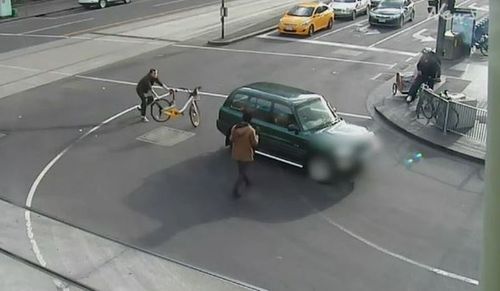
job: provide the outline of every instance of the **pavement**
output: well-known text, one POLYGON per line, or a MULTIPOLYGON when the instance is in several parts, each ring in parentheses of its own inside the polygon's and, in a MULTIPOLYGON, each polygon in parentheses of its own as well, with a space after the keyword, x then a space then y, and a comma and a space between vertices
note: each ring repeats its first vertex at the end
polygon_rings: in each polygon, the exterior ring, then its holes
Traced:
POLYGON ((2 276, 1 290, 54 290, 54 284, 64 290, 202 290, 219 290, 223 291, 264 290, 254 286, 172 260, 106 239, 39 214, 16 206, 4 201, 0 201, 0 207, 3 217, 0 226, 0 268, 2 276), (31 249, 36 249, 35 254, 31 249))
MULTIPOLYGON (((425 118, 416 116, 416 106, 418 99, 409 106, 405 101, 405 95, 399 94, 395 96, 390 92, 396 77, 388 81, 375 90, 370 98, 370 102, 381 116, 390 123, 407 133, 429 143, 453 153, 477 160, 484 163, 486 155, 486 144, 476 140, 450 132, 444 134, 442 130, 427 123, 425 118)), ((488 68, 487 58, 474 53, 472 56, 461 61, 456 61, 450 64, 444 64, 442 75, 442 82, 434 86, 437 93, 447 90, 451 93, 463 93, 467 96, 477 99, 479 108, 487 108, 488 68)))
MULTIPOLYGON (((209 5, 191 0, 165 4, 152 0, 98 10, 67 14, 58 19, 32 18, 14 24, 0 24, 1 37, 20 40, 4 50, 0 77, 23 86, 0 99, 0 196, 15 205, 26 207, 62 223, 145 253, 152 254, 269 290, 350 290, 398 291, 403 290, 478 290, 484 181, 484 165, 435 149, 387 125, 369 106, 370 93, 415 59, 422 47, 428 45, 422 38, 435 36, 436 20, 426 16, 427 1, 417 2, 417 18, 402 29, 370 28, 365 15, 353 21, 336 20, 333 29, 318 32, 312 38, 282 37, 272 30, 219 48, 205 45, 219 35, 218 18, 185 24, 189 15, 209 5), (318 92, 334 105, 345 121, 372 129, 383 145, 381 152, 368 163, 365 171, 351 181, 341 181, 328 185, 314 183, 300 170, 260 156, 249 172, 254 184, 239 202, 230 199, 231 185, 236 173, 222 136, 215 128, 218 110, 226 97, 235 87, 262 80, 287 84, 318 92), (135 82, 151 67, 159 67, 161 79, 170 85, 186 87, 203 86, 200 104, 202 122, 194 129, 185 117, 163 123, 141 123, 134 107, 139 101, 134 91, 135 82), (133 52, 141 47, 137 42, 152 42, 152 51, 133 52), (418 153, 424 157, 410 166, 406 161, 418 153), (189 38, 185 39, 179 25, 183 24, 189 38), (172 6, 182 4, 179 11, 172 12, 172 6), (112 47, 101 43, 115 42, 116 52, 112 47), (36 38, 45 42, 36 44, 29 42, 36 38), (44 28, 41 32, 22 33, 44 28), (150 11, 160 10, 154 17, 150 11)), ((32 262, 45 262, 46 268, 65 274, 82 270, 72 265, 61 271, 60 262, 81 254, 73 249, 61 255, 55 250, 62 239, 57 231, 49 231, 32 216, 32 230, 39 249, 27 243, 26 217, 18 214, 15 226, 5 230, 19 234, 20 246, 9 251, 31 257, 32 262)), ((232 31, 241 30, 255 21, 233 18, 232 31)), ((485 5, 485 1, 464 1, 461 5, 485 5)), ((259 10, 246 1, 243 9, 255 12, 259 10)), ((87 249, 77 244, 81 253, 87 249)), ((155 282, 152 278, 140 283, 155 282)))

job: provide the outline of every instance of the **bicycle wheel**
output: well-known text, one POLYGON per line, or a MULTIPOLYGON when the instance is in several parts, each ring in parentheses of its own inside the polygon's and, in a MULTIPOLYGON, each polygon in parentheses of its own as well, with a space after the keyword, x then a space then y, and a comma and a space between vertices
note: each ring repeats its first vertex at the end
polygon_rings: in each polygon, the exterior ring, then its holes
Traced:
POLYGON ((189 114, 190 120, 192 124, 194 127, 198 127, 200 123, 200 115, 198 107, 196 103, 194 102, 192 102, 189 108, 189 114))
POLYGON ((485 42, 481 44, 480 47, 480 51, 482 55, 487 56, 488 56, 488 44, 489 43, 485 42))
POLYGON ((427 99, 423 101, 422 107, 421 109, 422 113, 425 118, 430 119, 433 117, 435 108, 434 102, 429 98, 427 98, 427 99))
POLYGON ((172 102, 168 100, 164 99, 159 99, 152 103, 150 107, 151 111, 151 115, 155 121, 160 122, 165 122, 169 120, 170 116, 164 113, 164 109, 170 107, 172 104, 172 102))

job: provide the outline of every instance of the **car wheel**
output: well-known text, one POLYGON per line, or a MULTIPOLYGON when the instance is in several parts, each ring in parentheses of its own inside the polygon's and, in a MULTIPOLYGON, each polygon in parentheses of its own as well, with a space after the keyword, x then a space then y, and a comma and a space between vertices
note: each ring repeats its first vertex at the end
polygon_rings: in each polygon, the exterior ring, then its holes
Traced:
POLYGON ((331 181, 333 174, 333 168, 329 160, 329 159, 318 155, 313 157, 308 161, 307 166, 307 172, 309 177, 313 180, 317 182, 324 183, 331 181))
POLYGON ((353 10, 351 14, 351 20, 355 20, 357 15, 357 12, 353 10))
POLYGON ((308 32, 308 36, 312 36, 314 33, 314 27, 312 24, 309 28, 308 32))
POLYGON ((333 20, 331 17, 328 23, 327 28, 327 29, 331 29, 333 26, 333 20))
POLYGON ((398 27, 399 28, 403 27, 405 22, 404 16, 402 15, 401 15, 399 20, 398 27))
POLYGON ((99 8, 103 9, 107 7, 107 0, 100 0, 99 3, 99 8))

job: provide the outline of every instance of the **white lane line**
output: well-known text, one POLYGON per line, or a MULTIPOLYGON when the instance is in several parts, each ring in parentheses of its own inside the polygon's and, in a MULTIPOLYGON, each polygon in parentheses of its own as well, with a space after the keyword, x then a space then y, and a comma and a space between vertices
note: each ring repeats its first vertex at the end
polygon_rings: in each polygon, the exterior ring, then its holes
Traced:
POLYGON ((308 201, 305 197, 301 196, 301 199, 314 210, 315 210, 317 215, 324 219, 327 223, 337 228, 348 235, 364 244, 377 250, 382 253, 390 256, 404 262, 415 266, 436 274, 453 279, 454 279, 473 285, 478 286, 479 282, 478 280, 454 273, 430 266, 416 261, 399 254, 395 253, 380 246, 351 231, 333 220, 315 207, 308 201))
MULTIPOLYGON (((77 78, 90 80, 97 81, 106 82, 110 83, 126 85, 135 86, 136 84, 137 83, 126 81, 116 80, 104 78, 95 77, 80 75, 76 75, 73 77, 77 78)), ((371 120, 373 118, 370 116, 357 114, 344 112, 337 112, 339 111, 335 112, 339 115, 343 116, 352 117, 363 119, 371 120)), ((225 94, 213 93, 202 91, 200 91, 200 94, 203 95, 220 98, 224 99, 228 96, 225 94)), ((155 87, 160 88, 162 87, 159 87, 155 86, 155 87)))
MULTIPOLYGON (((61 157, 65 154, 75 145, 80 141, 94 132, 104 125, 121 116, 131 111, 137 107, 135 106, 123 111, 102 122, 81 136, 75 141, 68 146, 49 162, 38 175, 34 182, 31 186, 25 203, 26 207, 31 208, 34 196, 39 185, 45 176, 49 171, 61 157)), ((30 211, 26 210, 25 215, 27 235, 29 239, 34 253, 37 260, 41 266, 46 267, 47 264, 40 250, 37 242, 34 235, 32 226, 31 215, 30 211)), ((55 284, 59 285, 56 281, 55 284)))
POLYGON ((406 62, 410 62, 413 58, 414 57, 409 57, 409 58, 404 61, 406 62))
POLYGON ((173 4, 176 3, 184 2, 188 0, 174 0, 176 1, 171 1, 163 3, 161 3, 153 5, 153 7, 160 7, 173 4))
POLYGON ((333 34, 341 31, 345 30, 354 26, 361 26, 366 23, 368 23, 368 20, 363 20, 345 26, 331 31, 318 36, 312 39, 315 40, 316 40, 333 34))
POLYGON ((241 53, 261 55, 288 57, 311 59, 323 60, 339 62, 344 62, 362 64, 366 65, 381 66, 391 68, 392 64, 381 63, 365 61, 361 61, 341 58, 327 57, 311 55, 302 54, 284 53, 265 51, 259 51, 238 49, 207 47, 191 45, 171 45, 175 47, 194 49, 201 50, 217 51, 226 52, 241 53))
POLYGON ((67 39, 87 40, 94 41, 113 42, 126 43, 147 44, 164 43, 168 41, 160 40, 147 40, 149 41, 142 40, 138 40, 125 37, 118 36, 114 39, 110 38, 111 36, 88 37, 78 36, 56 35, 31 34, 8 33, 0 33, 0 36, 24 37, 44 38, 67 39))
POLYGON ((65 26, 89 21, 94 20, 94 18, 88 18, 84 19, 75 21, 68 22, 56 25, 45 27, 29 31, 24 32, 20 33, 24 35, 26 34, 30 34, 36 32, 53 29, 53 28, 57 28, 65 26))
POLYGON ((382 74, 383 73, 379 73, 375 75, 375 76, 369 79, 374 80, 375 80, 381 76, 382 74))
POLYGON ((342 112, 335 112, 339 115, 344 116, 357 118, 369 120, 372 120, 372 117, 370 116, 357 114, 342 112))
MULTIPOLYGON (((426 23, 439 17, 439 15, 434 15, 423 20, 400 31, 378 41, 370 45, 369 47, 374 47, 391 39, 402 34, 406 33, 410 30, 414 29, 416 27, 426 23)), ((471 1, 472 0, 467 0, 457 5, 456 7, 458 7, 462 6, 471 1)))
POLYGON ((328 46, 346 48, 367 51, 385 53, 401 55, 406 56, 411 56, 413 57, 419 54, 417 53, 381 48, 370 47, 350 44, 344 43, 324 41, 313 40, 303 39, 298 39, 276 36, 264 36, 262 35, 257 38, 267 39, 278 40, 289 42, 296 42, 301 43, 314 44, 328 46))

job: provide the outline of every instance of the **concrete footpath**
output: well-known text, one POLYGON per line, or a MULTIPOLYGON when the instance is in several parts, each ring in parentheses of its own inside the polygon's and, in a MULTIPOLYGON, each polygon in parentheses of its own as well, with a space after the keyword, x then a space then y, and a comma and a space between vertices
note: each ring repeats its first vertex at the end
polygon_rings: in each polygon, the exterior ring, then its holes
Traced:
MULTIPOLYGON (((84 34, 60 36, 52 36, 61 40, 8 52, 0 54, 0 98, 8 96, 58 80, 130 58, 177 43, 205 36, 211 37, 220 27, 219 18, 219 3, 155 18, 101 29, 97 31, 89 31, 84 34)), ((241 30, 254 24, 266 20, 294 4, 298 2, 297 0, 278 0, 274 1, 260 0, 236 0, 230 2, 230 16, 227 20, 228 33, 241 30)))
POLYGON ((257 287, 201 269, 136 249, 95 235, 0 200, 0 212, 3 218, 0 222, 0 290, 123 290, 138 291, 167 290, 171 291, 180 290, 220 291, 239 290, 264 290, 257 287))
MULTIPOLYGON (((406 96, 399 93, 395 96, 392 95, 391 89, 396 77, 394 77, 375 90, 368 99, 368 107, 373 107, 383 118, 396 127, 413 136, 455 154, 481 162, 484 162, 486 154, 486 145, 464 136, 449 132, 445 135, 441 129, 428 124, 426 119, 422 116, 417 119, 416 112, 417 99, 412 104, 408 105, 405 100, 406 96)), ((445 63, 442 72, 441 83, 436 84, 434 91, 438 93, 447 90, 451 93, 463 93, 468 96, 477 99, 479 108, 487 108, 488 66, 487 58, 474 53, 471 57, 460 62, 452 63, 445 63)), ((407 70, 412 71, 414 67, 413 65, 407 70)))

